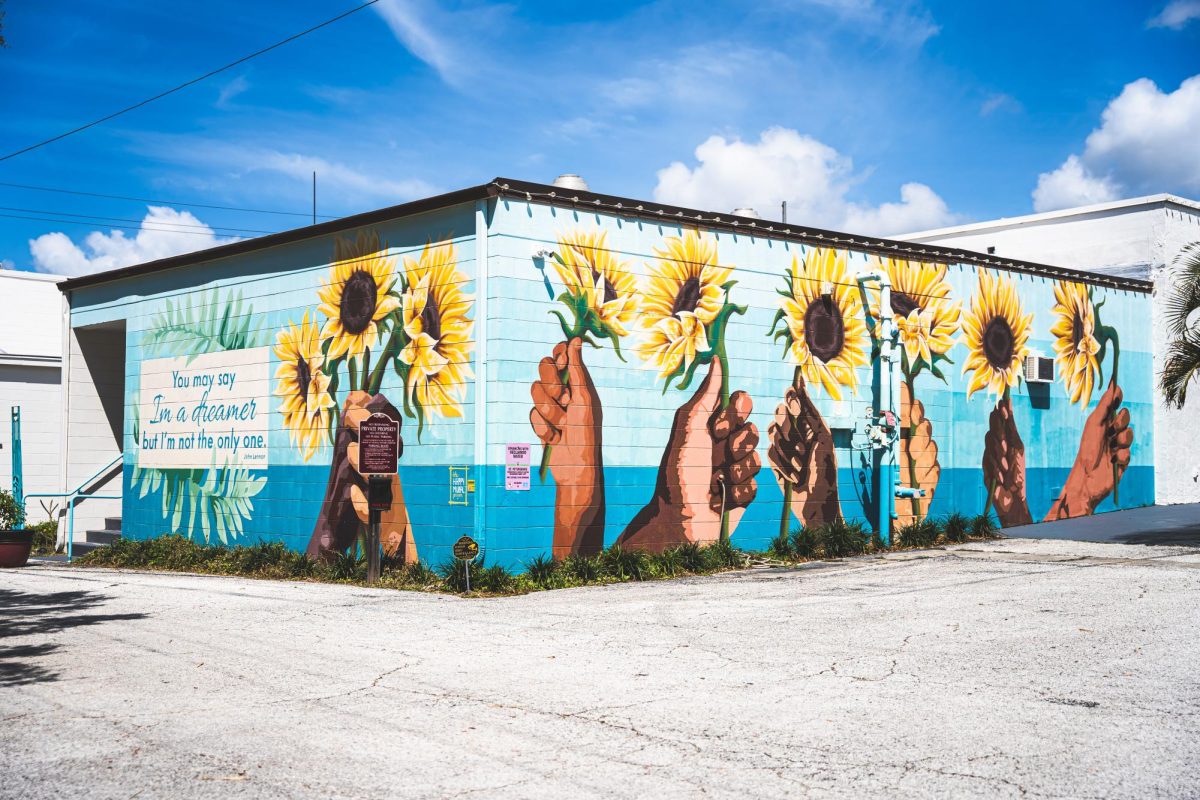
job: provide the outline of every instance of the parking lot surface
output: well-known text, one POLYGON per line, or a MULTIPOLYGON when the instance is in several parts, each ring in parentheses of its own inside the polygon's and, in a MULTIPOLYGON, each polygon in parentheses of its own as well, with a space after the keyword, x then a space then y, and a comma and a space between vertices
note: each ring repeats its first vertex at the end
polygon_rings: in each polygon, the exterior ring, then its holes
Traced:
POLYGON ((1016 539, 944 549, 662 582, 573 589, 492 600, 334 586, 40 565, 0 575, 0 796, 26 798, 393 797, 568 798, 729 797, 1195 797, 1200 794, 1200 550, 1185 548, 1016 539))

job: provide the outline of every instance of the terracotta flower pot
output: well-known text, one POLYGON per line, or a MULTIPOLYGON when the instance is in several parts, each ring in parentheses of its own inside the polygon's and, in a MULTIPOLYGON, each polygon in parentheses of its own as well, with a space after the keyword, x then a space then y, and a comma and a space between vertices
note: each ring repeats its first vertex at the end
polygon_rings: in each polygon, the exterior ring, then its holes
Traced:
POLYGON ((0 530, 0 568, 21 567, 26 565, 33 545, 33 530, 0 530))

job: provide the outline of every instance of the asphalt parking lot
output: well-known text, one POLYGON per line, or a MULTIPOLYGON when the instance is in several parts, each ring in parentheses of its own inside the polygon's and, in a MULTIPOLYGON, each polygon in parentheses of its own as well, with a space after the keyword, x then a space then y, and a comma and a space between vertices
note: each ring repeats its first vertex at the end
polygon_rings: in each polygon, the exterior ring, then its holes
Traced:
POLYGON ((1018 539, 829 563, 791 570, 765 569, 667 582, 586 588, 487 600, 320 585, 39 566, 0 574, 0 796, 17 798, 382 797, 578 798, 583 797, 1195 797, 1200 794, 1200 679, 1200 549, 1018 539))

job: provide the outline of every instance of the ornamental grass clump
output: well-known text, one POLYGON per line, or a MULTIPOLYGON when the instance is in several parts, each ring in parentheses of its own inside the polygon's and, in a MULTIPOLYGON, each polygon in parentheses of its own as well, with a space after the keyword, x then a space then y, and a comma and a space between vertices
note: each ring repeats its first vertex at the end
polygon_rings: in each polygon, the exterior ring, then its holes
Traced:
POLYGON ((698 544, 694 542, 688 542, 676 548, 679 556, 682 569, 688 573, 699 574, 711 571, 712 567, 706 551, 698 544))
POLYGON ((791 542, 791 538, 787 532, 782 532, 771 540, 767 553, 771 557, 775 559, 786 561, 795 560, 796 554, 791 542))
POLYGON ((987 539, 1000 538, 1002 535, 999 529, 988 514, 983 514, 974 518, 971 523, 971 534, 972 538, 981 539, 987 539))
POLYGON ((529 580, 538 586, 547 588, 553 585, 558 577, 558 564, 550 558, 544 554, 536 557, 525 564, 526 569, 525 573, 529 580))
POLYGON ((941 530, 936 520, 929 518, 915 520, 897 530, 899 546, 906 547, 922 548, 934 546, 937 542, 941 535, 941 530))
POLYGON ((803 560, 819 558, 823 544, 817 528, 798 526, 791 531, 790 538, 790 550, 795 558, 803 560))
POLYGON ((602 574, 620 581, 629 580, 641 581, 649 577, 650 569, 650 560, 646 551, 627 549, 615 544, 602 552, 599 558, 602 574))
POLYGON ((559 573, 569 580, 582 584, 593 583, 601 578, 602 569, 598 558, 591 558, 577 554, 572 554, 561 562, 558 569, 559 573))
POLYGON ((871 537, 861 522, 848 522, 843 519, 837 519, 822 526, 817 530, 816 534, 820 541, 824 558, 839 558, 854 555, 859 555, 864 553, 871 537))
POLYGON ((677 546, 665 550, 661 553, 650 555, 651 570, 657 577, 669 578, 686 573, 683 563, 683 558, 677 546))
POLYGON ((971 536, 971 520, 957 511, 946 516, 942 521, 942 525, 943 533, 947 542, 952 543, 960 543, 965 541, 971 536))

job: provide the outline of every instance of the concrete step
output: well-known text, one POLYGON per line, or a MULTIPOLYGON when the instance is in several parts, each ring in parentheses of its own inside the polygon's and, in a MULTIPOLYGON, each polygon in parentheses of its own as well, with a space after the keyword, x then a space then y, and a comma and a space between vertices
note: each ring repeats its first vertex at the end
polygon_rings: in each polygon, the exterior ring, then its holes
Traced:
POLYGON ((120 531, 122 528, 122 517, 106 517, 104 528, 106 530, 111 530, 120 531))
POLYGON ((90 544, 103 545, 111 544, 121 537, 121 530, 102 529, 104 530, 90 530, 86 531, 86 542, 90 544))
POLYGON ((109 545, 93 542, 74 542, 72 552, 73 557, 77 558, 86 554, 94 550, 100 549, 109 545))

